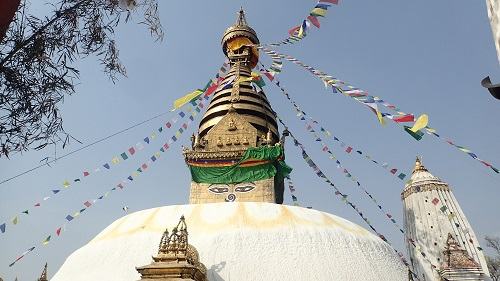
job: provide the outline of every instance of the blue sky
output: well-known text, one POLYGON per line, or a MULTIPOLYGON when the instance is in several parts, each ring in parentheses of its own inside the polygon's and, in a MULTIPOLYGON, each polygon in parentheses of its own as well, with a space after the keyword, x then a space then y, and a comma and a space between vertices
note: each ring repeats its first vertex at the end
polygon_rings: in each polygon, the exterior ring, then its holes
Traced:
MULTIPOLYGON (((494 83, 500 82, 500 70, 484 1, 443 2, 425 1, 342 1, 329 9, 326 18, 320 19, 321 29, 314 28, 302 42, 272 49, 297 58, 302 62, 360 88, 409 113, 429 115, 429 125, 443 137, 470 150, 494 166, 500 167, 499 131, 500 105, 479 83, 488 74, 494 83)), ((166 205, 188 204, 190 175, 181 155, 181 145, 188 146, 191 133, 197 130, 200 115, 175 143, 131 183, 126 184, 124 189, 112 192, 69 223, 64 218, 85 207, 83 203, 100 197, 128 177, 166 143, 179 127, 179 122, 168 131, 163 124, 179 116, 175 112, 164 115, 1 184, 0 223, 7 222, 7 231, 0 235, 0 276, 5 280, 36 280, 47 261, 51 278, 69 254, 87 243, 110 223, 131 212, 166 205), (107 170, 101 167, 153 133, 157 136, 132 157, 107 170), (12 267, 7 266, 33 245, 37 247, 12 267), (83 179, 64 189, 62 182, 83 179), (54 231, 66 224, 66 230, 58 237, 54 231), (15 227, 9 220, 16 215, 20 222, 15 227), (40 243, 50 234, 52 238, 47 246, 40 243), (83 178, 83 171, 91 172, 90 176, 83 178), (63 190, 54 196, 52 189, 63 190), (40 201, 41 207, 32 207, 40 201), (21 213, 28 208, 29 215, 21 213)), ((116 29, 116 38, 128 76, 115 84, 108 81, 96 59, 92 56, 77 63, 82 75, 75 95, 66 97, 61 107, 65 130, 84 144, 72 141, 70 147, 26 152, 0 159, 0 182, 40 165, 43 158, 60 157, 170 110, 175 99, 204 86, 215 75, 224 60, 220 42, 225 29, 234 24, 240 6, 244 7, 249 25, 256 31, 262 43, 277 42, 287 37, 287 31, 302 22, 315 5, 316 1, 220 1, 160 2, 160 17, 166 33, 164 42, 154 42, 143 25, 136 24, 141 17, 134 15, 132 21, 116 29)), ((423 163, 431 173, 449 184, 484 248, 484 235, 500 235, 500 227, 495 215, 499 214, 500 175, 439 138, 429 135, 417 142, 404 131, 402 125, 389 121, 384 128, 367 107, 341 94, 326 90, 321 80, 297 65, 284 61, 282 73, 278 77, 292 99, 324 128, 350 146, 410 176, 417 155, 423 157, 423 163)), ((271 82, 264 89, 273 107, 328 178, 369 218, 373 226, 390 240, 396 249, 404 252, 404 237, 362 190, 356 187, 324 152, 297 116, 294 107, 271 82)), ((357 153, 347 154, 334 139, 322 137, 324 142, 343 165, 402 227, 401 195, 405 182, 357 153)), ((287 163, 294 168, 291 176, 300 205, 335 214, 368 228, 361 218, 335 195, 334 190, 314 174, 301 157, 299 149, 288 139, 286 149, 287 163)), ((261 51, 261 60, 268 67, 271 60, 261 51)), ((290 193, 285 193, 285 204, 292 204, 290 193)))

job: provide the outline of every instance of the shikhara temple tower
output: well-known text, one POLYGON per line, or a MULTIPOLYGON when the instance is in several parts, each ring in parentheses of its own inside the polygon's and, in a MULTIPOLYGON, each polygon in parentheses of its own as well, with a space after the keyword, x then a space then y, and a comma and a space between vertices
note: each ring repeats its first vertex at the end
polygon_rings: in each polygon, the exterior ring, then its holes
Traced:
POLYGON ((271 105, 256 79, 261 79, 256 74, 252 75, 252 70, 257 64, 259 55, 258 51, 252 44, 259 44, 256 33, 247 23, 243 9, 240 9, 236 24, 228 28, 223 36, 222 43, 223 52, 229 60, 230 68, 227 74, 216 91, 200 123, 198 133, 192 137, 192 148, 184 150, 184 156, 192 175, 190 198, 190 204, 221 202, 254 202, 283 203, 283 178, 292 170, 284 162, 283 141, 279 139, 278 127, 271 105))
POLYGON ((484 255, 472 228, 454 196, 448 184, 435 177, 425 168, 417 156, 415 167, 412 172, 411 183, 405 187, 402 193, 404 220, 404 227, 406 234, 406 247, 410 262, 411 270, 417 275, 420 280, 490 280, 484 255))

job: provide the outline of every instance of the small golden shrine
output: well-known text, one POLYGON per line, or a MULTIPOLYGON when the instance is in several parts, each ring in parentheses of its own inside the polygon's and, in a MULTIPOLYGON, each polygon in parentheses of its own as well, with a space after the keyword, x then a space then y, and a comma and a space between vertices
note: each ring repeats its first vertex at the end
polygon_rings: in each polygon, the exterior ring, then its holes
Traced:
POLYGON ((159 246, 158 255, 152 259, 155 261, 148 265, 135 268, 141 275, 140 281, 149 280, 161 281, 174 280, 183 280, 206 281, 207 270, 204 264, 199 262, 199 255, 195 247, 188 243, 188 234, 187 227, 184 216, 182 216, 177 226, 173 229, 170 235, 167 228, 162 236, 159 246))

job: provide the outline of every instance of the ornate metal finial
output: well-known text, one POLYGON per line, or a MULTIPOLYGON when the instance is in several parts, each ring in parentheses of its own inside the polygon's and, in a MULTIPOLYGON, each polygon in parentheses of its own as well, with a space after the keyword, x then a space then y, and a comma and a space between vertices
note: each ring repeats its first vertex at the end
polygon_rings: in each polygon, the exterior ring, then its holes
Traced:
POLYGON ((235 24, 237 26, 248 26, 248 24, 246 20, 245 13, 245 12, 242 7, 240 7, 240 11, 236 14, 238 14, 238 16, 237 20, 235 24))
POLYGON ((416 156, 416 161, 414 169, 412 170, 412 174, 415 174, 417 172, 428 172, 428 171, 422 164, 418 156, 416 156))
POLYGON ((47 263, 46 263, 43 271, 40 277, 37 281, 48 281, 47 274, 47 263))

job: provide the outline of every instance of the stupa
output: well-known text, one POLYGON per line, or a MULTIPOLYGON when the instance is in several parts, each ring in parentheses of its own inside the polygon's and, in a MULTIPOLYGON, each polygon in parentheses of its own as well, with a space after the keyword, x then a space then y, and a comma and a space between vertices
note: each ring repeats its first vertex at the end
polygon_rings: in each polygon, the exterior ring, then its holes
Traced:
POLYGON ((411 270, 422 280, 445 280, 441 278, 452 280, 489 280, 489 273, 484 255, 472 228, 448 184, 433 176, 422 164, 417 156, 415 166, 412 172, 411 183, 406 185, 402 193, 405 232, 407 236, 406 247, 410 262, 411 270), (468 257, 452 263, 444 263, 450 258, 449 252, 459 246, 462 250, 460 254, 468 257), (454 279, 449 276, 459 276, 459 279, 454 279), (476 266, 471 269, 471 264, 475 264, 476 266), (450 242, 452 246, 450 251, 450 242))
POLYGON ((292 170, 284 161, 284 136, 280 138, 277 124, 270 104, 251 71, 258 61, 258 49, 251 45, 259 43, 256 32, 248 26, 244 12, 240 10, 237 20, 223 35, 222 48, 230 63, 230 69, 214 94, 197 132, 192 138, 191 148, 183 148, 183 154, 191 173, 190 204, 160 207, 136 212, 123 217, 112 223, 87 244, 70 255, 51 281, 103 280, 112 281, 155 280, 181 280, 172 275, 184 267, 194 272, 183 280, 266 280, 408 280, 408 273, 400 258, 386 242, 360 226, 337 216, 311 209, 283 205, 283 178, 292 170), (176 226, 181 216, 189 228, 189 240, 180 237, 180 253, 160 249, 170 249, 169 243, 157 244, 169 237, 164 231, 176 226), (187 257, 188 244, 196 249, 196 259, 187 257), (197 271, 193 268, 198 263, 205 265, 197 271))

